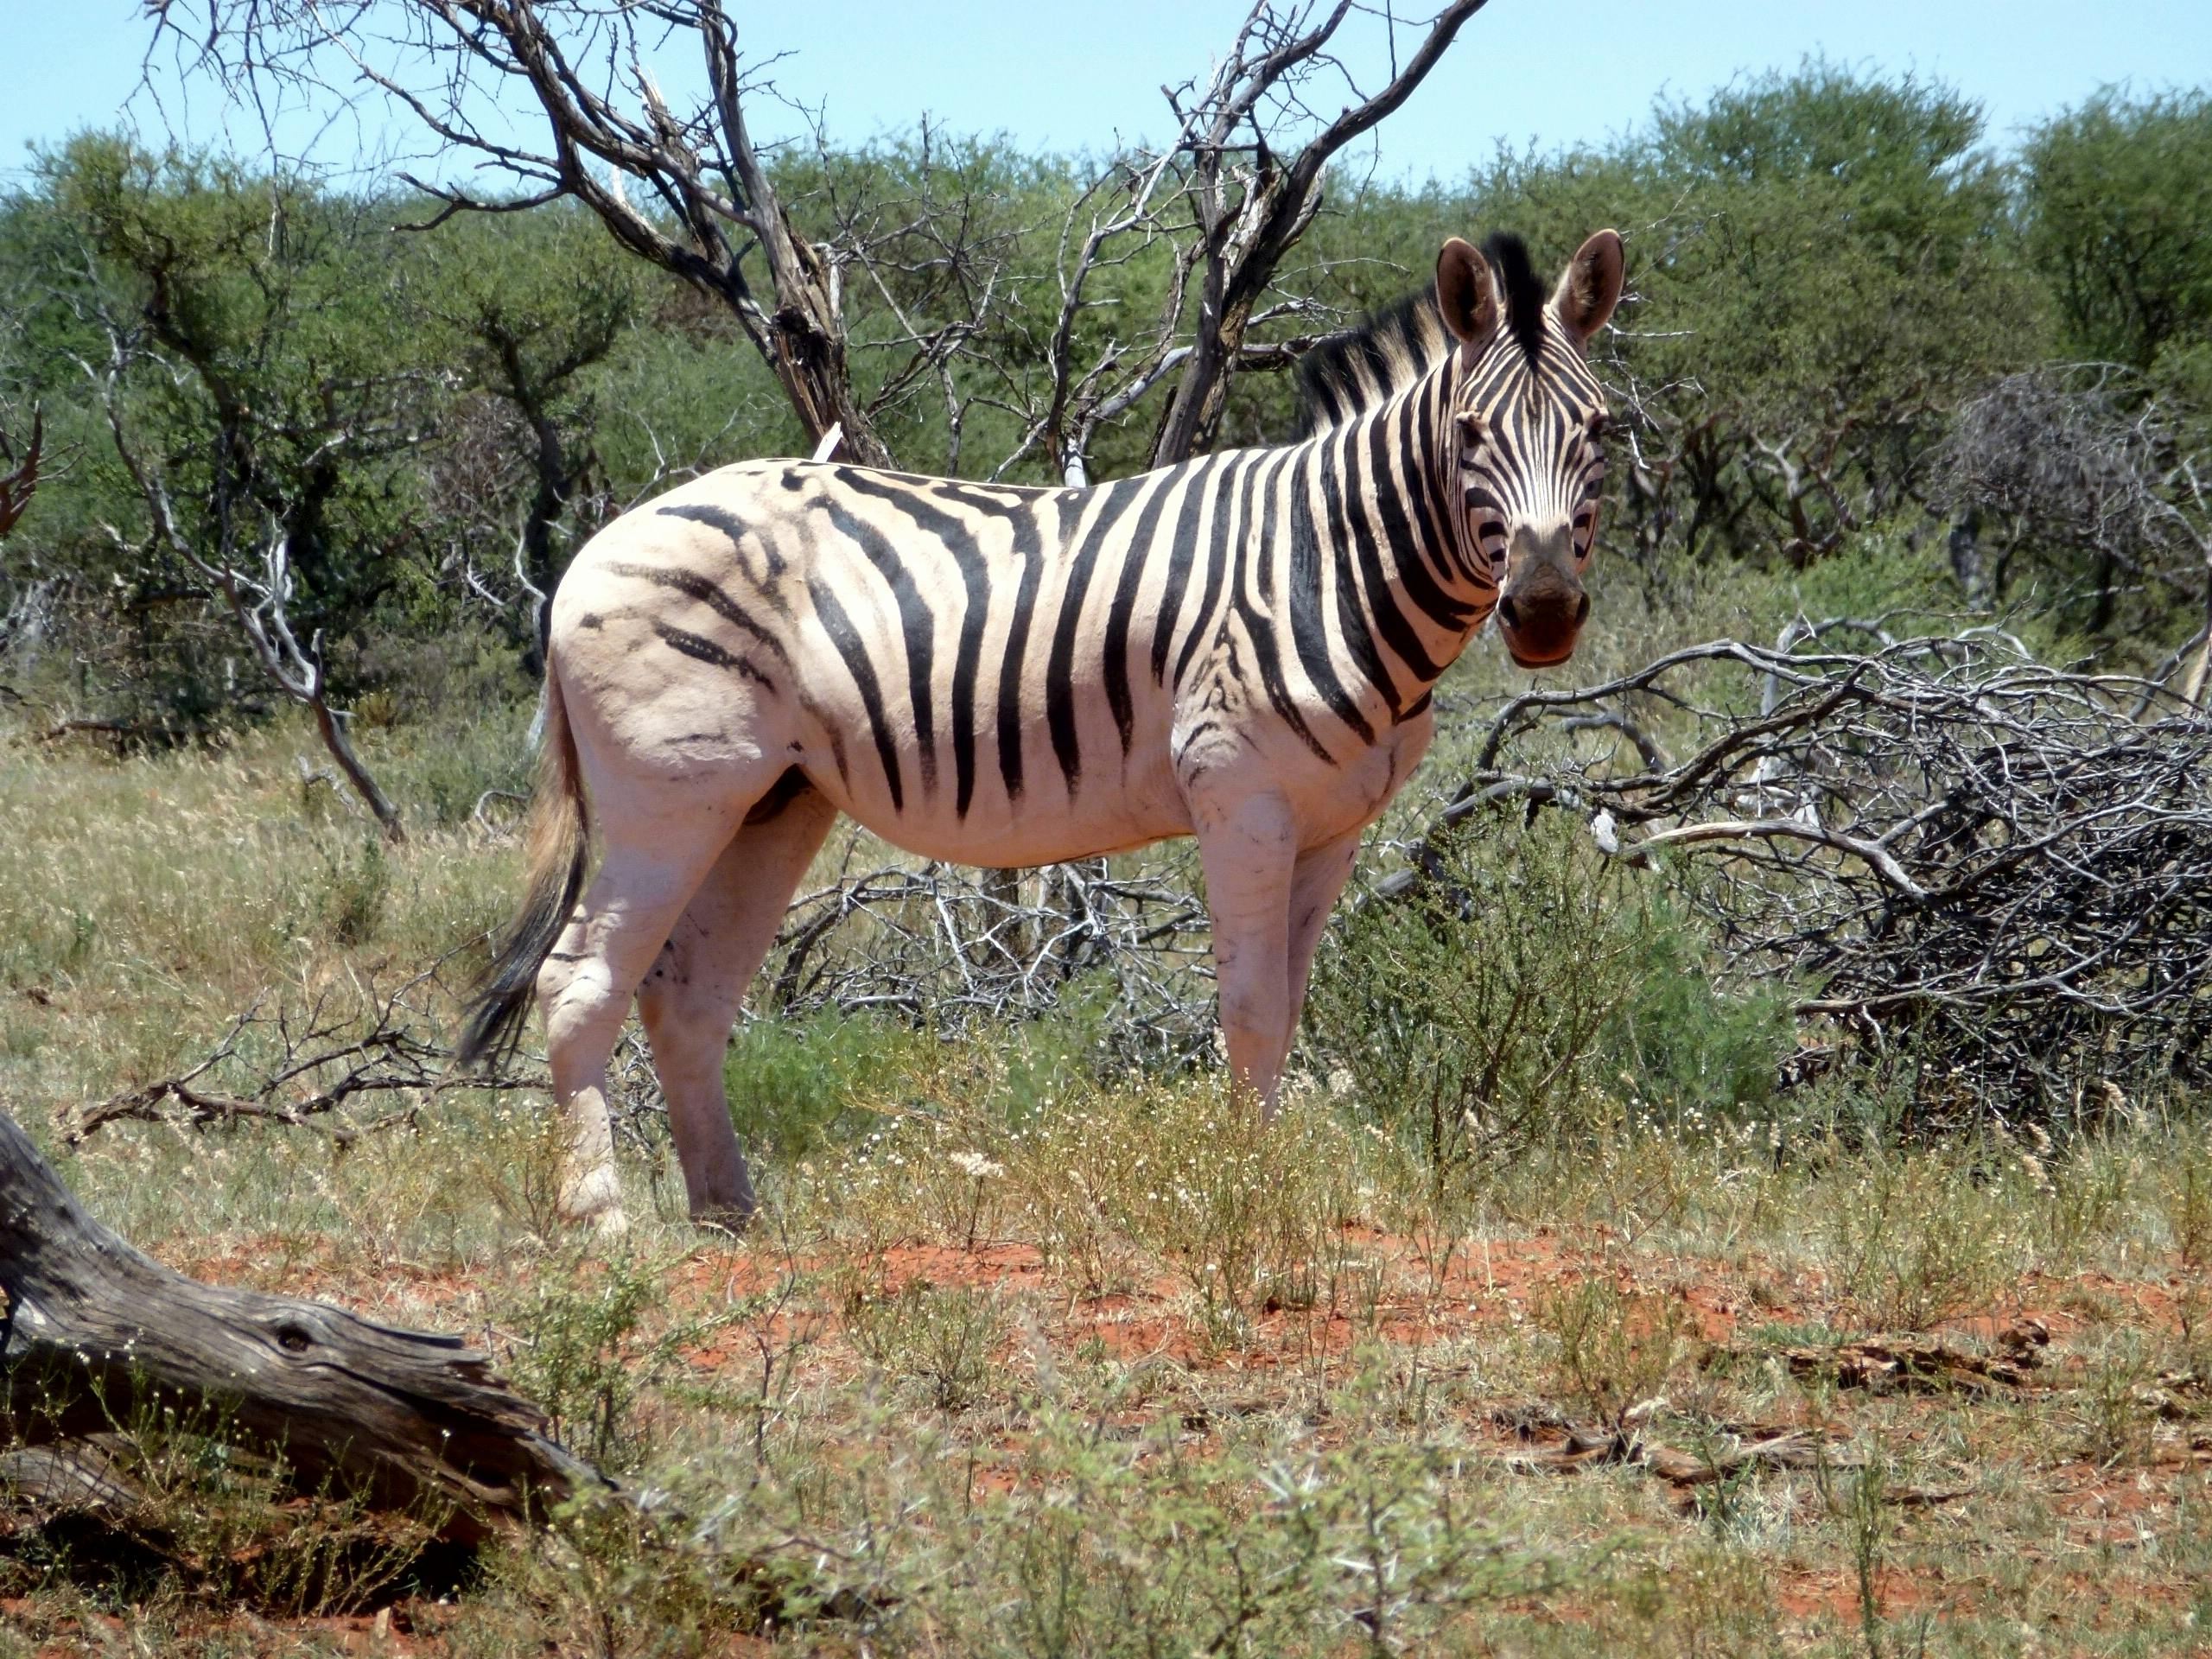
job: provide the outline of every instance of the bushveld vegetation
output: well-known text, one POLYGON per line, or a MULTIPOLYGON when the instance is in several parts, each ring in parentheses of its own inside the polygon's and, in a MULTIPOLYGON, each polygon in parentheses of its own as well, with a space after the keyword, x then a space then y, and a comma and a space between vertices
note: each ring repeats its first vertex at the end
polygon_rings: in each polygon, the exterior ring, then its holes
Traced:
MULTIPOLYGON (((1972 107, 1940 86, 1814 66, 1674 105, 1597 150, 1496 157, 1424 189, 1346 180, 1282 264, 1205 442, 1287 439, 1298 346, 1425 278, 1443 236, 1510 227, 1553 257, 1602 223, 1628 234, 1631 300, 1599 353, 1621 427, 1589 631, 1571 678, 1621 693, 1551 707, 1479 643, 1440 690, 1438 750, 1377 830, 1324 950, 1284 1117, 1264 1133, 1227 1099, 1209 1046, 1202 914, 1174 848, 995 886, 918 868, 854 830, 832 836, 727 1064, 766 1208, 741 1242, 690 1230, 641 1046, 628 1046, 620 1121, 634 1230, 614 1247, 569 1236, 553 1216, 556 1141, 527 1068, 495 1088, 447 1084, 434 1067, 461 985, 512 899, 543 594, 593 529, 655 488, 732 459, 808 448, 785 395, 728 315, 628 256, 572 203, 397 232, 436 206, 90 133, 54 149, 0 211, 0 425, 20 444, 40 410, 46 476, 0 558, 0 1094, 91 1211, 175 1267, 472 1335, 622 1489, 466 1560, 423 1545, 436 1517, 381 1515, 226 1446, 219 1415, 118 1421, 105 1500, 0 1502, 0 1651, 591 1653, 2176 1653, 2212 1646, 2212 1134, 2203 1107, 2198 914, 2212 393, 2212 112, 2201 93, 2094 99, 1999 153, 1972 107), (1965 886, 1897 797, 1899 773, 1974 779, 1972 718, 2038 730, 2063 691, 2066 742, 2116 758, 2088 813, 2128 887, 1965 886), (1754 745, 1718 771, 1777 799, 1812 777, 1835 842, 1633 843, 1637 832, 1761 815, 1683 772, 1715 741, 1754 745), (334 775, 316 720, 334 706, 391 821, 334 775), (1723 638, 1758 649, 1647 680, 1645 664, 1723 638)), ((1024 437, 1059 304, 1053 261, 1085 165, 936 135, 774 162, 794 219, 850 255, 854 388, 898 463, 1050 481, 1065 468, 1024 437), (915 201, 960 204, 951 243, 912 231, 915 201), (988 282, 956 351, 914 356, 988 282)), ((1096 271, 1084 361, 1171 281, 1164 245, 1096 271)), ((1088 439, 1093 477, 1147 464, 1159 397, 1088 439)), ((2022 788, 2019 823, 2072 825, 2067 795, 2022 788)))

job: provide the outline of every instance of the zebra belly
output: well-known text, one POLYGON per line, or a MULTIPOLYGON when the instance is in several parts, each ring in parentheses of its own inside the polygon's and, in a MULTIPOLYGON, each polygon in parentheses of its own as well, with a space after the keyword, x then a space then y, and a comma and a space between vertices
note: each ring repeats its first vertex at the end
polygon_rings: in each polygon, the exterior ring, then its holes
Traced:
POLYGON ((1188 817, 1179 810, 1145 817, 1126 812, 1103 818, 1071 813, 1044 815, 1044 821, 988 829, 946 823, 930 816, 910 814, 880 817, 861 810, 850 815, 885 841, 917 855, 953 863, 985 868, 1026 868, 1129 850, 1192 832, 1188 817))

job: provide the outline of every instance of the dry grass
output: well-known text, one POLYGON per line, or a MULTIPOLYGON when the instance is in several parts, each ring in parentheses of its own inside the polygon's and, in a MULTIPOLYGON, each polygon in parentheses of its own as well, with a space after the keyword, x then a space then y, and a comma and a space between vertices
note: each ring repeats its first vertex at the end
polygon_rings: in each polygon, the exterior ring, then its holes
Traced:
POLYGON ((551 1145, 536 1102, 453 1095, 344 1152, 311 1131, 115 1126, 72 1153, 55 1147, 54 1115, 150 1079, 203 1052, 253 996, 301 999, 416 965, 456 946, 504 912, 512 854, 496 836, 456 825, 386 853, 296 775, 282 732, 208 756, 122 761, 17 744, 0 751, 0 1096, 98 1214, 177 1266, 209 1278, 325 1295, 387 1318, 474 1333, 557 1412, 569 1437, 671 1501, 655 1514, 589 1510, 491 1561, 448 1596, 383 1587, 359 1600, 253 1588, 269 1536, 302 1519, 156 1444, 172 1514, 199 1513, 201 1571, 121 1577, 0 1518, 0 1652, 829 1653, 2173 1654, 2212 1642, 2212 1132, 2150 1109, 2095 1140, 1892 1149, 1849 1131, 1853 1102, 1797 1101, 1751 1122, 1711 1123, 1650 1109, 1624 1078, 1581 1128, 1441 1182, 1314 1086, 1263 1137, 1206 1080, 1099 1082, 1050 1030, 955 1044, 871 1027, 732 1070, 795 1090, 830 1075, 848 1109, 763 1172, 769 1212, 736 1246, 691 1233, 661 1140, 624 1147, 637 1230, 613 1261, 588 1259, 549 1218, 551 1145), (1906 1336, 1961 1364, 1877 1387, 1851 1344, 1906 1336), (2024 1318, 2050 1332, 2039 1363, 2009 1382, 1974 1380, 2024 1318), (1802 1459, 1746 1460, 1741 1448, 1785 1433, 1802 1459), (1612 1435, 1606 1454, 1564 1458, 1579 1428, 1612 1435))

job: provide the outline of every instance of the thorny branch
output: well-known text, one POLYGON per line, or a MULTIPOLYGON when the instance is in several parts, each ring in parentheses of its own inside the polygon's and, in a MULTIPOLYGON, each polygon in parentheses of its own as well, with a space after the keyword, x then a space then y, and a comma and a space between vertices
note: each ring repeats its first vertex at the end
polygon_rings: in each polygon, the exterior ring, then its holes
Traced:
POLYGON ((340 1145, 352 1143, 361 1132, 412 1122, 421 1106, 448 1089, 506 1090, 543 1088, 543 1077, 506 1074, 448 1076, 450 1051, 423 1033, 437 1029, 433 999, 447 994, 444 957, 387 991, 356 981, 314 998, 304 1008, 267 1008, 262 997, 238 1016, 215 1047, 187 1071, 82 1109, 63 1138, 73 1147, 111 1122, 175 1121, 170 1108, 181 1108, 183 1124, 194 1128, 254 1118, 298 1127, 320 1124, 340 1145), (365 1124, 328 1116, 351 1102, 393 1099, 393 1110, 365 1124), (209 1079, 238 1075, 245 1080, 226 1088, 209 1079))

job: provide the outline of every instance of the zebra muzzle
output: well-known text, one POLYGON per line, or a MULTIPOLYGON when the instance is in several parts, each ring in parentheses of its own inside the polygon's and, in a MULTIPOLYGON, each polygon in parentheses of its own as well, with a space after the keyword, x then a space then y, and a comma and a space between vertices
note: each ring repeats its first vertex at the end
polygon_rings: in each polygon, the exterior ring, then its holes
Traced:
POLYGON ((1500 599, 1497 612, 1501 634, 1514 661, 1524 669, 1555 666, 1571 657, 1592 607, 1588 594, 1576 576, 1546 561, 1525 571, 1500 599))

